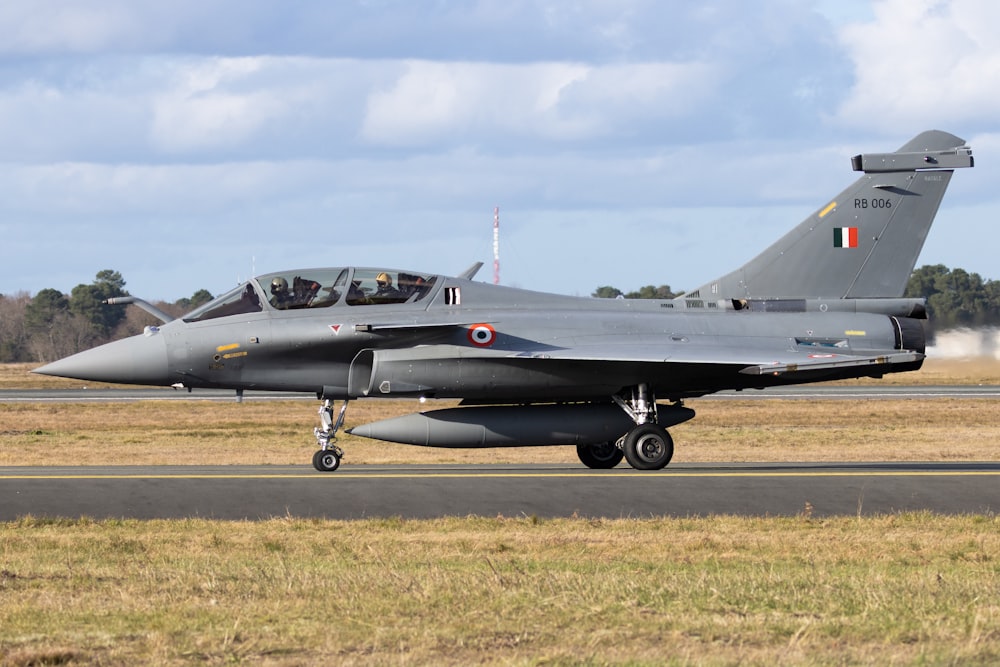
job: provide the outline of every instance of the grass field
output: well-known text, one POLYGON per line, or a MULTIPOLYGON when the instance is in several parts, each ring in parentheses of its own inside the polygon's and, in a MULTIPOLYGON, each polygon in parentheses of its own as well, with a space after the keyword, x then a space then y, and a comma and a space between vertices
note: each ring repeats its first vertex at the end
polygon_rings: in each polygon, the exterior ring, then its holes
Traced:
MULTIPOLYGON (((0 404, 0 465, 140 465, 309 464, 315 445, 311 430, 317 424, 316 401, 243 402, 154 401, 108 404, 0 404)), ((803 401, 795 400, 688 401, 699 414, 694 420, 670 429, 675 441, 675 461, 751 461, 996 460, 1000 455, 1000 401, 987 399, 908 399, 860 402, 844 400, 803 401)), ((574 447, 534 447, 487 449, 440 449, 391 444, 342 434, 337 443, 346 450, 343 466, 391 463, 556 463, 579 464, 574 447)), ((347 426, 420 409, 415 401, 356 401, 348 408, 347 426)))
POLYGON ((419 665, 512 664, 516 665, 643 664, 991 665, 1000 661, 1000 521, 995 517, 947 517, 913 514, 863 519, 739 518, 608 520, 469 519, 336 521, 276 520, 248 523, 188 521, 22 521, 0 525, 0 659, 6 664, 386 664, 419 665))
MULTIPOLYGON (((1000 520, 995 515, 947 517, 924 513, 873 517, 812 518, 806 508, 800 517, 617 520, 464 518, 429 520, 320 521, 289 518, 257 522, 60 520, 28 517, 0 525, 0 665, 256 664, 545 665, 1000 664, 1000 520)), ((111 463, 309 463, 317 403, 308 401, 224 403, 157 401, 113 404, 0 404, 0 465, 111 463)), ((997 401, 939 399, 858 401, 690 401, 699 417, 674 429, 678 461, 877 460, 997 460, 1000 447, 997 401)), ((347 439, 345 466, 380 462, 439 461, 562 461, 579 465, 571 447, 471 451, 433 450, 347 439)), ((915 375, 925 384, 1000 384, 993 363, 929 367, 915 375)), ((349 410, 348 425, 418 408, 415 402, 355 402, 349 410)), ((0 369, 0 389, 16 386, 25 369, 0 369)))

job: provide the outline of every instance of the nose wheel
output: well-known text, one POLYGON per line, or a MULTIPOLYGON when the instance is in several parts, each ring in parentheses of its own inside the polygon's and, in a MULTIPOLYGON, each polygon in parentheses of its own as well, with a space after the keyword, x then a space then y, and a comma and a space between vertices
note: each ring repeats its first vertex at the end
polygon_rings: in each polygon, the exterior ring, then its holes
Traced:
POLYGON ((342 456, 342 450, 336 447, 332 447, 324 450, 317 450, 313 456, 313 465, 316 470, 323 472, 332 472, 338 469, 342 456))

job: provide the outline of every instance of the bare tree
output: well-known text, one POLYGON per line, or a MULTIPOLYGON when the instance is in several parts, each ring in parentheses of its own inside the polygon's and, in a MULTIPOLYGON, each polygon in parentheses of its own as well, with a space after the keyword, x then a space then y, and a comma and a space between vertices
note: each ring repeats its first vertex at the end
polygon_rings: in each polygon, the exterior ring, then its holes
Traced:
POLYGON ((46 327, 35 329, 30 338, 28 347, 35 360, 46 363, 92 347, 100 341, 99 333, 94 325, 86 317, 65 311, 56 312, 46 327))
POLYGON ((28 333, 25 321, 25 309, 30 300, 30 295, 26 292, 19 292, 11 296, 0 295, 0 363, 30 361, 30 352, 28 348, 28 333))

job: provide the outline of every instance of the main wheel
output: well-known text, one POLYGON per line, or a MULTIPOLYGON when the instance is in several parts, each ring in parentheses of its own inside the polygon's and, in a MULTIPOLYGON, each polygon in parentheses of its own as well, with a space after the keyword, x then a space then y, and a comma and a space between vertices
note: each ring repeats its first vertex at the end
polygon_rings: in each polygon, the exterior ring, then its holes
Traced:
POLYGON ((318 450, 314 453, 313 460, 314 468, 323 472, 333 472, 340 466, 340 458, 335 451, 328 449, 326 450, 318 450))
POLYGON ((673 441, 667 430, 656 424, 644 424, 634 427, 626 436, 623 444, 624 456, 632 467, 639 470, 659 470, 666 466, 671 460, 673 453, 673 441))
POLYGON ((577 445, 577 453, 581 462, 588 467, 594 469, 609 469, 613 468, 620 463, 624 455, 621 449, 615 446, 615 442, 605 442, 588 445, 577 445))

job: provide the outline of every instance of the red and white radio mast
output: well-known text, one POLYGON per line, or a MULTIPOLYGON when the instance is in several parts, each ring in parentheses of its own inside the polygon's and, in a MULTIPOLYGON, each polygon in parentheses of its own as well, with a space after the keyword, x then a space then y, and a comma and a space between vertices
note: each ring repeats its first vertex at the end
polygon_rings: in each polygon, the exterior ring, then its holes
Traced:
POLYGON ((499 269, 499 207, 495 206, 494 210, 493 233, 494 274, 493 281, 494 284, 500 284, 499 269))

